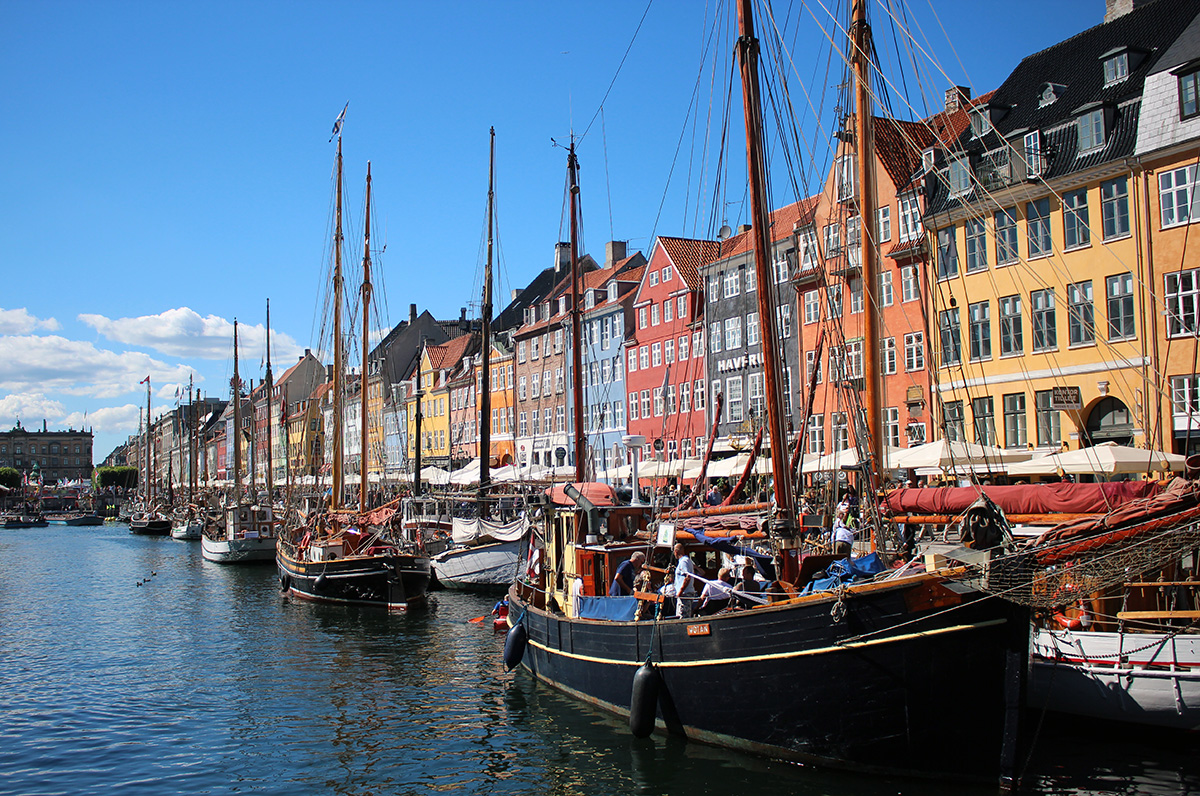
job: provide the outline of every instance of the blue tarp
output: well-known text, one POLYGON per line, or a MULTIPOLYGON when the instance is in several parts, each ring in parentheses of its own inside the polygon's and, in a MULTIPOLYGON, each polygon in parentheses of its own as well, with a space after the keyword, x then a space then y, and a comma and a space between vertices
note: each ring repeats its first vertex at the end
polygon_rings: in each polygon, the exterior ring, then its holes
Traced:
POLYGON ((759 552, 749 547, 737 545, 728 538, 724 537, 709 537, 696 528, 688 530, 700 543, 730 555, 742 555, 753 561, 760 574, 770 581, 776 580, 775 568, 771 556, 759 552))
POLYGON ((632 596, 610 597, 598 597, 578 596, 579 618, 618 621, 634 621, 639 600, 632 596))
POLYGON ((826 570, 828 577, 814 580, 807 584, 801 594, 809 594, 819 591, 833 590, 841 585, 850 583, 856 580, 870 579, 880 572, 884 571, 885 567, 876 552, 862 557, 841 559, 833 562, 826 570))

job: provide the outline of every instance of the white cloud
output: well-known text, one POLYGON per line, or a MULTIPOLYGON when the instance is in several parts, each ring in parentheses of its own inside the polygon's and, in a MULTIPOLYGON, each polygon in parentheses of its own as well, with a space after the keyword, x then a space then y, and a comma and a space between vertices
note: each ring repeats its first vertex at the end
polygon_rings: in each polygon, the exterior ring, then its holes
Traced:
POLYGON ((30 428, 36 423, 39 427, 43 419, 58 425, 66 409, 61 402, 48 398, 42 393, 32 393, 11 394, 0 397, 0 424, 7 427, 15 425, 17 420, 21 420, 23 425, 30 428))
MULTIPOLYGON (((114 319, 99 314, 80 314, 78 318, 112 341, 149 348, 170 356, 219 360, 232 358, 233 323, 216 315, 201 316, 190 308, 181 307, 153 315, 114 319)), ((265 326, 238 324, 240 355, 248 360, 257 360, 265 355, 265 326)), ((289 335, 273 332, 271 338, 273 358, 286 360, 298 357, 304 350, 289 335)))
POLYGON ((39 319, 29 313, 25 307, 11 310, 0 309, 0 334, 28 334, 40 328, 52 331, 59 329, 59 323, 55 318, 39 319))
POLYGON ((195 371, 186 365, 169 365, 142 352, 116 352, 98 348, 90 342, 74 341, 55 335, 43 336, 0 336, 0 389, 16 393, 31 393, 41 391, 99 398, 111 398, 137 391, 141 380, 150 374, 153 383, 185 383, 195 371))
POLYGON ((97 434, 123 432, 132 433, 137 431, 139 422, 141 406, 136 404, 126 404, 122 406, 106 407, 85 413, 77 412, 72 412, 61 419, 60 424, 72 427, 93 429, 97 434))

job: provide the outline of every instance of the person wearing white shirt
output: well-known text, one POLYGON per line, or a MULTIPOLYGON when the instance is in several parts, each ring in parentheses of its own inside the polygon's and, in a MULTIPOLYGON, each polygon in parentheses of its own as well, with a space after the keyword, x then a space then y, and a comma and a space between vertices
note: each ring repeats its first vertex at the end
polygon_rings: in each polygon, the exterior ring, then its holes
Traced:
POLYGON ((674 589, 676 597, 678 618, 687 618, 693 615, 696 590, 695 568, 682 543, 676 543, 673 550, 676 560, 674 580, 674 589))

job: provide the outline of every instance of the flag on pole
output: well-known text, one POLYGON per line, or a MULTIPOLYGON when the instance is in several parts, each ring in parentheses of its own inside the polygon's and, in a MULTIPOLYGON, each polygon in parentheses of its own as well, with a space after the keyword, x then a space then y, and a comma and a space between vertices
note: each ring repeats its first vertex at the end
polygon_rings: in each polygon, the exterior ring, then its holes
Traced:
POLYGON ((139 382, 139 384, 146 384, 150 381, 150 376, 148 375, 147 377, 139 382))
POLYGON ((340 134, 340 132, 348 106, 348 101, 345 106, 336 119, 332 129, 332 133, 329 140, 330 142, 340 134))

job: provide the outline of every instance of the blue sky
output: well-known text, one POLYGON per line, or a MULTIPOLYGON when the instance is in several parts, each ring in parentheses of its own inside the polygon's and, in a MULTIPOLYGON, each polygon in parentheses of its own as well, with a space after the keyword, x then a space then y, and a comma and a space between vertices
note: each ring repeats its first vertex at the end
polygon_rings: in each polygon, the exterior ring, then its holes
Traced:
MULTIPOLYGON (((94 427, 98 460, 136 429, 144 375, 151 374, 160 410, 191 377, 209 395, 227 392, 233 318, 243 324, 242 377, 261 377, 265 302, 270 297, 276 373, 307 347, 319 349, 331 220, 334 118, 349 100, 344 136, 349 259, 361 258, 363 178, 371 160, 375 200, 373 245, 382 328, 406 316, 410 302, 445 318, 478 303, 486 195, 488 127, 497 130, 498 295, 506 296, 548 264, 562 232, 565 152, 550 142, 586 132, 579 145, 586 249, 602 260, 604 241, 616 238, 644 251, 655 234, 706 236, 723 223, 744 223, 741 121, 732 121, 725 187, 715 180, 724 81, 729 77, 728 43, 727 3, 609 0, 603 3, 479 2, 18 2, 0 2, 0 92, 7 122, 0 128, 0 424, 94 427)), ((872 9, 876 41, 886 71, 919 115, 935 110, 952 81, 982 93, 998 85, 1021 58, 1103 21, 1102 0, 992 3, 915 0, 901 15, 899 0, 872 9), (924 55, 898 70, 888 8, 910 25, 924 55)), ((835 91, 840 66, 829 67, 835 0, 775 5, 774 22, 788 31, 794 102, 835 91)), ((810 115, 801 120, 813 171, 824 177, 830 131, 810 115)), ((793 199, 781 182, 776 203, 793 199)), ((892 107, 905 117, 902 97, 892 107)))

